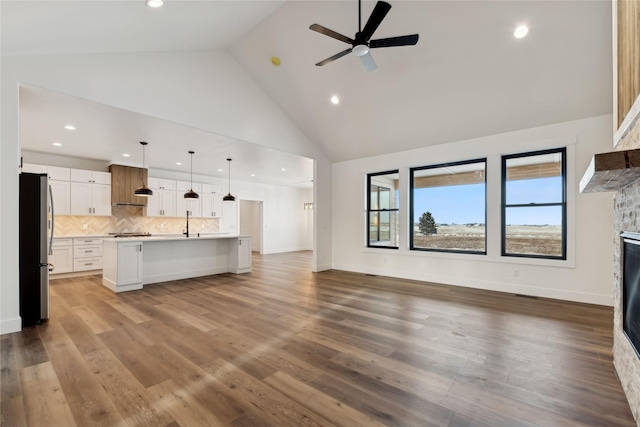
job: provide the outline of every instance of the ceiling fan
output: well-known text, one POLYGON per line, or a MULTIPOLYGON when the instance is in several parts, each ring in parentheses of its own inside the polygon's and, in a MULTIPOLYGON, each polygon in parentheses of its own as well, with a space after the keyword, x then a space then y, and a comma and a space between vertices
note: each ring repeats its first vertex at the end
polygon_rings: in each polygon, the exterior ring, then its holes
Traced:
POLYGON ((353 46, 316 64, 316 66, 323 66, 350 53, 352 53, 360 58, 367 71, 375 70, 377 66, 369 50, 375 48, 414 45, 418 42, 418 34, 386 38, 382 39, 370 40, 376 30, 391 8, 390 4, 383 1, 378 1, 367 22, 363 30, 361 23, 361 0, 358 0, 358 12, 359 30, 355 35, 354 40, 318 24, 313 24, 308 28, 353 46))

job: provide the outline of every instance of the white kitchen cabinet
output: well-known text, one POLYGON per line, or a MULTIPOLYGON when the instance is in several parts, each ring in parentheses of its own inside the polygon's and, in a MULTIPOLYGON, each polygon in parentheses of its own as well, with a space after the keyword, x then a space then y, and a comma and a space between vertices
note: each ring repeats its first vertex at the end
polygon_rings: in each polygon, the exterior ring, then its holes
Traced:
POLYGON ((191 189, 193 189, 196 193, 200 194, 202 191, 202 184, 200 183, 194 182, 192 186, 190 181, 176 181, 176 189, 178 193, 182 192, 183 194, 187 192, 191 189))
POLYGON ((189 217, 201 217, 201 199, 185 199, 182 190, 178 190, 176 193, 176 212, 178 217, 186 217, 186 212, 189 211, 189 217))
MULTIPOLYGON (((146 212, 146 216, 151 217, 160 217, 164 216, 169 217, 176 217, 176 191, 172 190, 165 190, 154 187, 152 196, 148 197, 146 212)), ((151 181, 152 177, 148 179, 151 181)))
POLYGON ((143 244, 139 241, 116 241, 115 239, 105 241, 104 253, 105 261, 103 271, 103 285, 104 285, 115 292, 119 292, 138 289, 142 289, 143 283, 143 244))
POLYGON ((73 238, 73 271, 84 271, 102 269, 103 251, 103 239, 94 237, 73 238))
POLYGON ((28 163, 24 163, 23 162, 21 171, 26 173, 30 173, 41 174, 48 173, 47 171, 48 167, 45 165, 32 164, 28 163))
POLYGON ((251 271, 252 264, 251 263, 252 249, 251 236, 241 236, 234 240, 230 241, 231 245, 229 256, 229 266, 230 272, 237 274, 246 273, 251 271))
POLYGON ((202 184, 202 192, 205 193, 213 193, 221 195, 223 195, 223 187, 222 185, 214 184, 202 184))
POLYGON ((220 194, 216 194, 209 192, 208 193, 203 191, 201 195, 201 213, 202 217, 207 218, 218 218, 222 216, 223 202, 223 196, 220 194))
POLYGON ((49 263, 53 265, 53 269, 50 274, 68 273, 73 271, 73 240, 69 238, 54 238, 52 248, 53 255, 50 256, 49 263))
POLYGON ((54 213, 56 216, 61 215, 70 215, 70 182, 66 181, 62 181, 50 180, 49 184, 51 187, 53 198, 54 213))
POLYGON ((89 170, 71 169, 70 172, 70 181, 74 182, 89 183, 101 184, 106 185, 111 185, 111 174, 108 172, 93 171, 89 170))
POLYGON ((176 180, 170 180, 166 179, 149 177, 148 180, 148 185, 150 189, 159 189, 172 190, 176 190, 176 180))
POLYGON ((106 216, 111 216, 111 186, 102 184, 78 182, 71 182, 70 187, 70 209, 71 215, 106 216))
POLYGON ((219 221, 219 231, 223 233, 228 233, 232 235, 237 235, 238 233, 239 214, 237 201, 224 201, 223 203, 222 210, 223 214, 219 221))
POLYGON ((68 168, 59 167, 51 166, 47 166, 47 172, 49 180, 62 181, 70 181, 70 169, 68 168))

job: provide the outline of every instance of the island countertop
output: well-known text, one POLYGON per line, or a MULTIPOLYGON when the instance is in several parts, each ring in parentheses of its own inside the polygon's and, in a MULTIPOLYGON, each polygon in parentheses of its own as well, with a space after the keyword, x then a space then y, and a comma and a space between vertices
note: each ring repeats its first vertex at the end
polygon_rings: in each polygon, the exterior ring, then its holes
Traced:
POLYGON ((122 242, 120 241, 137 242, 167 241, 176 240, 184 241, 211 239, 233 239, 251 237, 244 235, 235 235, 227 233, 208 233, 204 234, 190 233, 189 237, 178 234, 162 234, 146 236, 124 237, 118 237, 110 236, 104 239, 105 242, 109 241, 122 242))
POLYGON ((224 233, 202 235, 198 238, 197 234, 188 237, 181 235, 165 235, 130 237, 113 237, 103 239, 103 285, 115 292, 121 292, 139 289, 148 284, 215 274, 228 273, 238 274, 251 272, 251 236, 241 236, 224 233))

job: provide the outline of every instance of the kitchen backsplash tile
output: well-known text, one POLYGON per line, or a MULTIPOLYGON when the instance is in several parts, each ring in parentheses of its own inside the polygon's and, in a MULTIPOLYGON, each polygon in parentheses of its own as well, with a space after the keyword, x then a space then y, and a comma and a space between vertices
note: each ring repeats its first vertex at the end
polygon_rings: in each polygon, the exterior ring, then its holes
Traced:
MULTIPOLYGON (((169 234, 182 233, 186 225, 186 218, 175 218, 149 217, 143 216, 143 207, 121 206, 112 206, 112 216, 108 217, 82 216, 55 216, 55 236, 76 235, 93 235, 106 234, 114 232, 147 232, 153 234, 160 234, 165 233, 169 234), (86 223, 87 229, 82 229, 86 223)), ((215 232, 219 231, 218 219, 200 218, 189 218, 190 232, 215 232)))

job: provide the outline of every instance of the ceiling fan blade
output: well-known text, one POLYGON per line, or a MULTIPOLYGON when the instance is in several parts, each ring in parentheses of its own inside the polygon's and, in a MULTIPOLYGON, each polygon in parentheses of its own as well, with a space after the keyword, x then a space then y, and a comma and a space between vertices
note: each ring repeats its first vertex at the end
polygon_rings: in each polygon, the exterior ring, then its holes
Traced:
POLYGON ((318 24, 313 24, 308 28, 310 29, 338 40, 350 44, 354 44, 354 40, 327 28, 318 24))
POLYGON ((368 72, 375 70, 377 66, 370 52, 367 53, 367 54, 360 56, 362 62, 365 68, 368 72))
POLYGON ((316 66, 323 66, 350 53, 352 50, 352 48, 349 48, 322 61, 316 64, 316 66))
POLYGON ((417 33, 412 35, 401 36, 388 38, 373 40, 369 41, 369 47, 372 48, 390 47, 397 46, 413 45, 417 44, 419 36, 417 33))
POLYGON ((383 1, 378 1, 367 22, 363 30, 362 31, 365 41, 368 41, 372 36, 384 18, 391 8, 390 4, 383 1))

